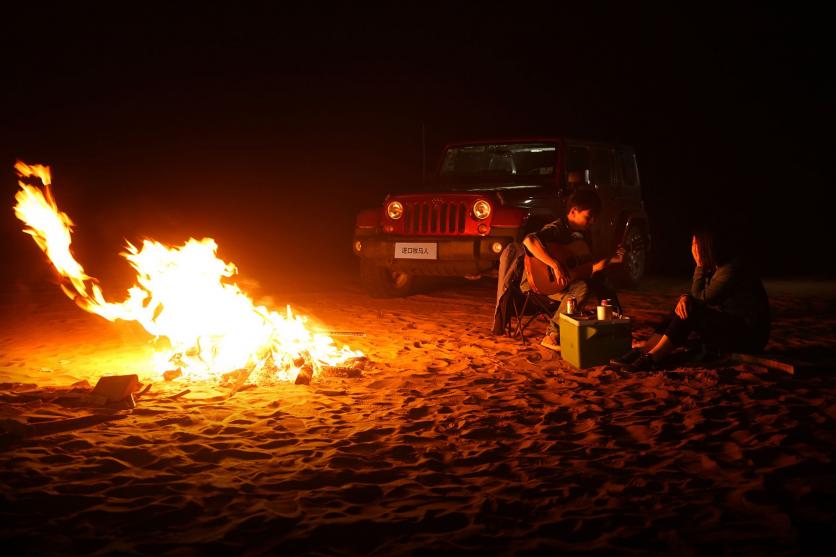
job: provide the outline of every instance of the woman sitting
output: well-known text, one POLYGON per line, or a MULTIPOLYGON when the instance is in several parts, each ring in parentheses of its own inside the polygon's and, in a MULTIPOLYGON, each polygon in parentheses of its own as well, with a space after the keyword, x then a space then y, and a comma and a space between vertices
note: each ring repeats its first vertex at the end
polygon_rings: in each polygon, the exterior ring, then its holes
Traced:
POLYGON ((691 251, 696 265, 690 292, 680 297, 671 316, 645 345, 611 361, 612 366, 630 371, 654 370, 663 365, 666 358, 675 348, 684 345, 691 333, 696 333, 703 344, 704 349, 710 352, 761 352, 766 345, 770 330, 770 310, 767 294, 760 279, 742 260, 727 234, 718 234, 716 229, 704 227, 696 230, 692 237, 691 251))

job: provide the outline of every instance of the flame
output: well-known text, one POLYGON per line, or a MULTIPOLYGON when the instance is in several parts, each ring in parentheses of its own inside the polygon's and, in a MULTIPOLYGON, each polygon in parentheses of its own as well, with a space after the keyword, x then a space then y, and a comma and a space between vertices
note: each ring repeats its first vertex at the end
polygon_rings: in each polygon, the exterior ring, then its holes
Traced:
POLYGON ((218 246, 212 238, 190 239, 180 247, 169 247, 156 241, 144 240, 140 249, 128 242, 122 254, 136 271, 136 284, 130 288, 126 299, 120 303, 107 302, 96 279, 87 275, 70 250, 73 221, 59 210, 51 191, 51 177, 49 167, 18 162, 15 167, 20 178, 14 211, 17 217, 26 224, 25 232, 31 235, 64 280, 61 285, 65 293, 83 309, 112 321, 119 319, 139 322, 150 334, 169 346, 155 354, 155 368, 159 373, 179 367, 184 377, 195 379, 215 378, 237 370, 255 371, 260 379, 293 381, 304 366, 315 376, 325 366, 337 366, 364 355, 345 346, 337 348, 330 336, 308 330, 305 317, 293 314, 289 305, 283 314, 255 304, 231 279, 238 272, 234 264, 225 262, 216 256, 218 246), (22 179, 38 177, 43 187, 30 186, 22 179))

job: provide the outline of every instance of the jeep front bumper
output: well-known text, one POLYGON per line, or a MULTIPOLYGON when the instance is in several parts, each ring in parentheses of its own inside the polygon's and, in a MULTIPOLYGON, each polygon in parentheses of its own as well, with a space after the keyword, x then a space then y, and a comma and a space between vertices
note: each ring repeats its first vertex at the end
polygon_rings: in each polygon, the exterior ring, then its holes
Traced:
POLYGON ((490 235, 481 237, 465 236, 453 237, 431 236, 396 236, 377 234, 364 235, 358 232, 354 238, 354 253, 364 259, 395 271, 418 275, 459 276, 480 274, 489 271, 497 266, 501 252, 507 244, 516 240, 515 235, 490 235), (396 256, 396 243, 425 244, 435 244, 435 259, 421 259, 396 256))

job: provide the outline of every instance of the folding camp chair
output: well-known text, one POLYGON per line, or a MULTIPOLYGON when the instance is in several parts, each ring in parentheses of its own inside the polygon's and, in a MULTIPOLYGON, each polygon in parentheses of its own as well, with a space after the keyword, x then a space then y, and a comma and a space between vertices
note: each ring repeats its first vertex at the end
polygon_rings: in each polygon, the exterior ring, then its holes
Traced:
POLYGON ((524 345, 528 342, 524 333, 534 321, 540 319, 546 323, 550 322, 555 312, 559 306, 560 302, 549 297, 531 290, 523 292, 519 289, 519 285, 516 285, 512 301, 514 312, 512 318, 509 322, 509 336, 520 338, 524 345))
POLYGON ((522 244, 512 242, 501 252, 498 275, 497 296, 492 329, 494 334, 501 334, 512 337, 519 337, 525 344, 525 331, 536 318, 541 317, 548 323, 560 303, 542 294, 531 291, 523 292, 520 287, 521 279, 525 273, 524 264, 524 258, 525 250, 522 244))

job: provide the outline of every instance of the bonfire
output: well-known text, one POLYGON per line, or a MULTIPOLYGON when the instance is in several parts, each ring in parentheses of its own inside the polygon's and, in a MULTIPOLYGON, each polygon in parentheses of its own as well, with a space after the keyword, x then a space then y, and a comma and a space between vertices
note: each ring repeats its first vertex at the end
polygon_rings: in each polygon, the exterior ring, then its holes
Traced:
POLYGON ((313 331, 305 317, 294 313, 289 306, 281 313, 255 303, 234 283, 237 267, 216 257, 218 246, 212 238, 190 239, 180 246, 169 246, 146 238, 138 248, 128 241, 122 255, 136 271, 136 281, 122 302, 107 301, 98 280, 87 274, 71 252, 73 221, 59 209, 51 190, 51 174, 48 166, 26 164, 18 161, 15 168, 19 176, 15 215, 26 224, 25 232, 33 237, 60 277, 62 290, 81 308, 111 321, 122 320, 138 322, 152 337, 156 351, 153 364, 157 373, 169 379, 176 376, 186 380, 230 379, 263 382, 311 380, 325 369, 356 366, 363 361, 363 353, 344 345, 338 348, 330 334, 313 331))

